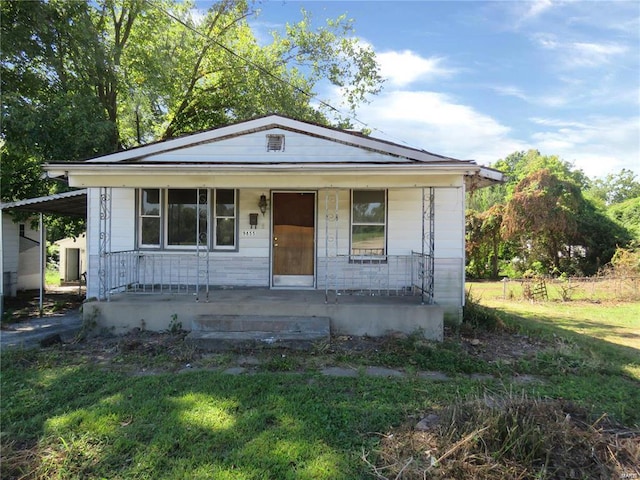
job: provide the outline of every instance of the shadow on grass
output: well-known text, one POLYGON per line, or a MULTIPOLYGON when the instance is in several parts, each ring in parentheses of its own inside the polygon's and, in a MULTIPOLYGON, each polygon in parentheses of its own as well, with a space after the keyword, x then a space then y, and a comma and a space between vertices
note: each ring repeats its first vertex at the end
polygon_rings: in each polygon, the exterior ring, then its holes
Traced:
POLYGON ((341 479, 368 478, 368 472, 360 458, 363 450, 370 451, 389 428, 404 421, 408 414, 427 408, 434 402, 450 402, 461 392, 470 394, 480 387, 472 382, 418 384, 412 381, 363 377, 335 378, 296 374, 259 374, 248 376, 235 376, 203 371, 184 374, 166 374, 149 377, 132 377, 99 370, 89 366, 33 369, 18 365, 3 370, 2 389, 13 393, 4 397, 2 410, 3 446, 2 478, 12 478, 27 474, 52 478, 145 478, 341 479), (27 444, 33 455, 8 456, 7 442, 14 442, 14 450, 27 444))

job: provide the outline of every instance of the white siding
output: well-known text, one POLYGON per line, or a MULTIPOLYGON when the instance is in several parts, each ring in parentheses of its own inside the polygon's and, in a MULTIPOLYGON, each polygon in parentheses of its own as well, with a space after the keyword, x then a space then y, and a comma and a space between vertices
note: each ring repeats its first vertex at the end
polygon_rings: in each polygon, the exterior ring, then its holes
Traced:
POLYGON ((463 299, 464 265, 464 233, 465 229, 464 216, 464 188, 455 189, 435 189, 435 290, 434 294, 436 302, 445 305, 461 306, 463 299))
POLYGON ((59 273, 61 281, 78 280, 76 279, 71 279, 67 278, 67 249, 79 249, 79 274, 81 275, 87 271, 86 234, 82 234, 75 238, 70 237, 55 242, 59 249, 59 256, 60 260, 59 267, 59 273))
POLYGON ((348 145, 326 139, 276 128, 189 147, 173 151, 150 156, 147 160, 161 162, 194 162, 231 163, 254 162, 259 157, 262 162, 280 163, 284 162, 309 163, 372 162, 409 162, 409 160, 348 145), (274 134, 284 135, 285 139, 284 152, 266 152, 266 136, 274 134))
POLYGON ((17 290, 31 290, 40 288, 40 235, 38 230, 31 228, 31 220, 26 220, 15 224, 11 215, 3 211, 2 218, 2 228, 1 255, 3 255, 3 290, 6 295, 15 296, 17 290), (20 237, 20 224, 24 224, 25 238, 20 237))
POLYGON ((0 254, 3 258, 3 278, 4 286, 3 291, 6 296, 15 296, 17 289, 18 263, 19 255, 19 229, 18 224, 14 223, 11 216, 5 212, 2 212, 2 238, 0 242, 0 254))

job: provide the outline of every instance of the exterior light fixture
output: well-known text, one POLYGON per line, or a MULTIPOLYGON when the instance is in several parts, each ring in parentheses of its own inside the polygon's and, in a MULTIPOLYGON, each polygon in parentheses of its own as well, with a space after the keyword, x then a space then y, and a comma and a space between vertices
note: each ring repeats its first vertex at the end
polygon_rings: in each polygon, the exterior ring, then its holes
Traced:
POLYGON ((258 204, 258 206, 264 217, 264 215, 267 209, 267 200, 265 195, 263 193, 260 197, 258 204))

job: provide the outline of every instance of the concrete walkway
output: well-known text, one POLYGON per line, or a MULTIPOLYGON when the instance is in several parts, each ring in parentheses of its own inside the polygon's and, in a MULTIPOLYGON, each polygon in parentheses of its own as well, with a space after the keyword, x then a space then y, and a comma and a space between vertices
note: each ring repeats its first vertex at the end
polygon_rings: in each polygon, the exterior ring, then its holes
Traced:
POLYGON ((62 341, 68 342, 73 339, 82 326, 82 320, 79 310, 75 310, 61 315, 56 315, 40 318, 36 318, 5 325, 6 329, 0 330, 0 349, 21 347, 22 348, 31 348, 38 347, 41 341, 51 335, 59 334, 62 341))

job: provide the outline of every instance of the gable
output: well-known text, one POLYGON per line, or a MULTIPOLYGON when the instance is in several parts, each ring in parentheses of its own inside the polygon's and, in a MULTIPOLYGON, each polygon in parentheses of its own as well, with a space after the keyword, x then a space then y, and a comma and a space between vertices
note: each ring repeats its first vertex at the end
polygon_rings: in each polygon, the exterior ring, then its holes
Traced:
POLYGON ((459 160, 352 132, 301 121, 277 115, 271 115, 173 139, 150 144, 80 162, 62 162, 44 165, 50 177, 67 176, 70 185, 80 187, 111 186, 142 186, 141 179, 148 184, 153 180, 165 185, 176 184, 176 177, 181 177, 180 181, 195 184, 218 182, 225 176, 236 176, 235 185, 240 175, 244 176, 246 185, 265 185, 265 176, 271 176, 273 181, 281 179, 283 173, 297 177, 296 183, 310 175, 321 177, 323 185, 337 185, 348 177, 362 180, 366 175, 378 177, 376 181, 392 176, 403 177, 402 184, 419 175, 423 184, 433 184, 433 177, 455 177, 454 183, 460 183, 461 177, 474 175, 491 183, 501 180, 501 174, 489 175, 472 160, 459 160))
POLYGON ((306 134, 281 128, 270 128, 264 130, 216 140, 150 155, 134 161, 137 163, 182 163, 245 164, 263 163, 267 164, 328 163, 414 163, 407 158, 343 143, 330 139, 306 134), (283 143, 277 146, 273 140, 280 139, 283 143))
MULTIPOLYGON (((420 162, 431 163, 476 164, 475 162, 458 160, 351 132, 300 121, 276 115, 273 115, 182 137, 143 146, 88 160, 82 163, 174 163, 176 158, 201 157, 205 153, 223 156, 225 147, 231 158, 235 158, 234 163, 272 163, 271 159, 258 153, 266 153, 266 134, 283 134, 302 145, 308 144, 311 149, 309 153, 298 151, 298 156, 307 158, 301 162, 310 162, 315 153, 313 149, 319 148, 321 144, 311 139, 324 140, 322 147, 326 150, 320 161, 330 163, 334 161, 330 150, 338 145, 348 146, 361 151, 340 152, 351 158, 362 157, 371 152, 378 153, 387 159, 380 162, 388 161, 393 156, 398 163, 420 162), (247 152, 241 152, 241 148, 255 148, 256 155, 247 155, 247 152)), ((293 155, 286 155, 290 145, 285 136, 286 147, 283 152, 267 152, 269 153, 285 153, 280 159, 286 163, 292 163, 293 155)), ((366 161, 371 161, 372 156, 368 156, 366 161)), ((356 164, 366 160, 355 160, 356 164)))

